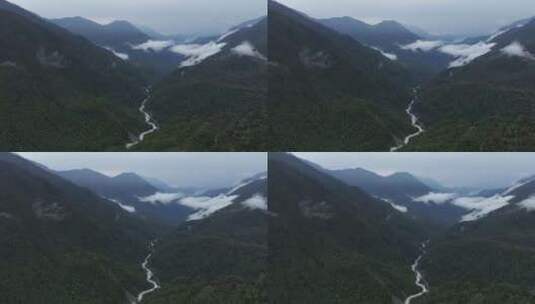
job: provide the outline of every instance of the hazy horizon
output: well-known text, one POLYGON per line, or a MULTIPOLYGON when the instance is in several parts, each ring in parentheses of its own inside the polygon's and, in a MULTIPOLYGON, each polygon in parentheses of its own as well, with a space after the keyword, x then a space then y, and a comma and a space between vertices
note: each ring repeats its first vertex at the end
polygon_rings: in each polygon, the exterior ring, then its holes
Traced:
POLYGON ((79 0, 75 1, 55 0, 44 1, 40 0, 8 0, 11 2, 35 13, 45 18, 59 18, 80 16, 101 23, 108 23, 115 20, 125 20, 139 26, 146 26, 163 34, 206 35, 219 34, 238 24, 267 14, 267 6, 264 0, 235 0, 223 1, 201 0, 183 0, 179 1, 173 0, 142 0, 138 1, 118 0, 111 1, 99 0, 79 0))
POLYGON ((535 175, 535 153, 413 153, 351 153, 293 153, 298 157, 306 159, 329 169, 339 169, 362 168, 383 175, 387 175, 398 172, 408 172, 418 177, 432 178, 447 187, 463 187, 487 189, 507 187, 522 178, 535 175))
POLYGON ((109 176, 115 176, 122 173, 132 172, 145 177, 157 178, 177 187, 192 187, 213 189, 231 186, 243 179, 267 170, 267 153, 190 153, 184 152, 178 153, 136 153, 132 152, 116 153, 73 152, 59 153, 22 152, 18 154, 27 159, 40 163, 55 171, 61 171, 77 169, 90 169, 109 176))
POLYGON ((409 26, 416 27, 435 35, 475 36, 489 34, 494 32, 501 27, 522 19, 531 17, 535 15, 535 1, 521 0, 513 0, 505 2, 494 0, 477 0, 460 2, 455 0, 436 0, 432 1, 412 0, 401 1, 395 0, 336 0, 327 2, 319 0, 279 0, 279 2, 305 13, 315 18, 324 18, 349 16, 371 24, 386 20, 394 20, 409 26))

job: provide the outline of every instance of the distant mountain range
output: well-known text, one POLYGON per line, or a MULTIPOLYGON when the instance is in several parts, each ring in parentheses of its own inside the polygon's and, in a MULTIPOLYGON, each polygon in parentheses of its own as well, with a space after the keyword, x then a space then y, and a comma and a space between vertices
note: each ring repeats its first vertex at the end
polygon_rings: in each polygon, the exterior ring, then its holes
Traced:
POLYGON ((416 105, 416 112, 429 130, 425 134, 414 141, 414 145, 408 147, 409 150, 456 151, 462 150, 477 151, 522 151, 531 150, 534 145, 531 135, 535 129, 531 120, 531 105, 534 100, 532 86, 535 70, 533 35, 535 31, 535 20, 527 23, 520 23, 496 36, 486 43, 491 48, 488 53, 463 66, 445 71, 423 89, 420 98, 422 102, 416 105))
POLYGON ((56 172, 11 153, 0 153, 0 183, 3 190, 0 196, 1 268, 0 290, 5 303, 33 303, 58 301, 92 303, 134 303, 138 293, 148 288, 141 264, 151 249, 151 268, 155 271, 162 288, 158 296, 148 297, 146 303, 165 303, 169 295, 186 299, 192 296, 191 291, 203 284, 208 287, 216 281, 224 285, 242 286, 236 291, 223 287, 211 293, 202 292, 199 296, 235 299, 245 293, 258 298, 264 297, 259 283, 265 271, 267 228, 267 177, 265 172, 248 178, 226 192, 213 197, 196 196, 189 194, 174 198, 172 202, 144 179, 133 173, 124 173, 112 178, 88 169, 56 172), (159 238, 156 248, 148 248, 149 239, 159 238), (191 279, 180 284, 176 282, 191 273, 191 279), (41 287, 23 291, 25 286, 36 284, 41 287), (182 215, 177 214, 178 206, 182 206, 182 215), (190 253, 181 254, 185 250, 190 253))
POLYGON ((398 271, 396 276, 381 277, 398 262, 409 270, 409 263, 391 256, 387 267, 383 262, 375 266, 372 262, 382 259, 380 241, 386 242, 394 235, 397 242, 389 244, 390 254, 403 252, 395 246, 408 245, 407 241, 428 238, 427 248, 423 253, 419 270, 429 291, 417 300, 423 303, 519 303, 530 303, 534 298, 532 291, 534 279, 532 272, 534 260, 532 239, 534 231, 535 201, 535 177, 528 177, 500 190, 481 191, 475 194, 443 192, 446 188, 440 185, 431 188, 409 173, 398 173, 388 176, 381 176, 363 169, 327 170, 313 163, 299 159, 290 154, 271 154, 270 155, 270 211, 278 215, 273 218, 270 237, 275 248, 274 257, 278 290, 286 291, 275 295, 279 301, 310 301, 314 298, 324 297, 323 302, 331 303, 333 293, 356 302, 396 303, 407 298, 407 289, 397 290, 391 286, 402 287, 405 280, 413 281, 398 271), (396 213, 380 218, 379 208, 389 208, 396 213), (398 230, 371 236, 372 231, 376 233, 390 229, 393 224, 398 230), (300 280, 284 281, 291 275, 312 280, 300 280), (358 248, 360 238, 366 239, 367 247, 358 248), (419 227, 407 235, 402 232, 410 227, 419 227), (358 282, 360 289, 346 286, 354 281, 358 282), (345 222, 343 218, 353 216, 353 221, 345 222), (282 289, 283 284, 291 284, 292 288, 282 289), (359 263, 351 259, 362 259, 368 262, 359 263), (358 207, 358 212, 354 214, 350 210, 358 207), (394 217, 405 222, 402 226, 394 217), (321 290, 330 290, 324 296, 321 290), (372 272, 372 280, 366 278, 372 272), (340 243, 345 237, 350 240, 340 243), (334 272, 326 273, 331 268, 334 272), (374 293, 381 288, 382 292, 374 293))
POLYGON ((533 18, 524 19, 504 27, 492 35, 459 39, 432 36, 421 31, 412 31, 396 21, 386 21, 373 25, 348 17, 315 19, 274 1, 270 1, 270 61, 274 64, 270 71, 270 145, 280 150, 351 151, 387 151, 392 149, 414 151, 527 151, 532 149, 533 127, 530 118, 531 87, 535 57, 532 45, 533 18), (368 65, 356 64, 358 58, 368 65))
POLYGON ((0 0, 0 9, 3 25, 0 31, 0 41, 5 47, 0 50, 0 95, 2 99, 0 146, 6 151, 109 151, 123 151, 134 139, 138 150, 264 150, 266 99, 267 91, 266 68, 267 41, 266 24, 261 18, 239 24, 220 37, 200 37, 190 42, 184 37, 154 37, 126 21, 116 21, 104 26, 82 17, 47 20, 6 1, 0 0), (153 138, 145 145, 139 144, 140 133, 153 138), (156 129, 149 136, 144 133, 149 127, 156 129), (146 115, 152 115, 147 122, 146 115))

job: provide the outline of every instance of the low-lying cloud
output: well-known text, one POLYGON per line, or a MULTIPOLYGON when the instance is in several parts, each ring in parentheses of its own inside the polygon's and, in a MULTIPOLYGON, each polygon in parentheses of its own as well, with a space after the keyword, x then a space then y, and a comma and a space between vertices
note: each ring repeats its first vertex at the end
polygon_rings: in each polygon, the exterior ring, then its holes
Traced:
POLYGON ((267 61, 267 58, 256 49, 250 42, 246 41, 244 41, 244 42, 237 46, 231 49, 232 52, 237 55, 242 56, 246 56, 256 58, 262 60, 267 61))
POLYGON ((518 204, 519 207, 527 210, 528 212, 535 211, 535 196, 532 196, 527 199, 524 200, 519 203, 518 204))
POLYGON ((180 67, 188 67, 196 65, 200 63, 210 57, 220 52, 227 43, 218 43, 213 41, 205 44, 182 44, 173 46, 173 47, 169 49, 173 52, 183 55, 187 57, 180 65, 180 67))
POLYGON ((457 194, 453 193, 441 193, 431 192, 427 194, 413 199, 413 201, 418 202, 429 204, 431 203, 438 204, 442 204, 447 202, 450 201, 456 197, 457 197, 457 194))
POLYGON ((479 42, 479 43, 471 45, 467 44, 455 44, 445 45, 439 48, 439 52, 445 53, 458 58, 449 64, 449 68, 464 66, 477 58, 486 54, 491 51, 496 44, 492 43, 479 42))
POLYGON ((232 204, 234 199, 238 196, 234 195, 230 196, 224 195, 220 195, 216 197, 188 197, 184 198, 179 201, 180 204, 191 208, 197 210, 197 211, 189 216, 187 220, 190 221, 195 220, 199 220, 207 217, 221 209, 222 209, 232 204))
POLYGON ((111 52, 117 57, 125 61, 129 59, 129 55, 125 53, 121 53, 116 51, 113 49, 109 47, 103 47, 107 50, 111 52))
POLYGON ((256 195, 242 202, 242 205, 251 209, 257 209, 265 211, 269 210, 268 209, 267 201, 265 197, 260 195, 256 195))
POLYGON ((184 196, 182 193, 166 193, 158 192, 154 194, 146 197, 141 197, 138 199, 142 202, 146 202, 154 204, 160 203, 163 204, 167 204, 172 203, 176 201, 184 196))
POLYGON ((452 203, 456 205, 472 211, 462 217, 461 221, 464 222, 469 221, 473 221, 481 218, 487 215, 492 212, 508 205, 510 200, 514 198, 514 196, 506 196, 496 195, 490 198, 478 197, 467 197, 459 198, 455 199, 452 203))
POLYGON ((501 52, 506 55, 512 57, 519 57, 528 59, 533 60, 535 60, 535 56, 528 51, 523 45, 516 41, 501 49, 501 52))
POLYGON ((438 48, 439 47, 445 44, 443 43, 445 42, 437 40, 435 41, 418 40, 408 45, 401 46, 402 49, 411 51, 415 52, 417 51, 428 52, 438 48))
POLYGON ((150 51, 159 52, 170 47, 174 45, 176 43, 172 40, 149 40, 146 42, 138 45, 132 46, 132 49, 137 50, 141 50, 146 52, 150 51))
POLYGON ((110 201, 116 204, 124 210, 130 213, 135 213, 136 211, 135 207, 124 204, 117 200, 113 199, 107 199, 110 201))
POLYGON ((393 61, 397 60, 398 58, 396 54, 390 53, 385 52, 379 48, 375 47, 371 47, 374 49, 378 51, 384 56, 389 59, 393 61))

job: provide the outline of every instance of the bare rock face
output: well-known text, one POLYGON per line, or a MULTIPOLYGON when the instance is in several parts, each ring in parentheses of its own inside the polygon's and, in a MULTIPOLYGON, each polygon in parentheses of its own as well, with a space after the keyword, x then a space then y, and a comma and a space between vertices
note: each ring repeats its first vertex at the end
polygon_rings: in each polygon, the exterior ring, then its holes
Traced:
POLYGON ((334 212, 330 204, 326 202, 315 202, 306 200, 308 201, 302 201, 298 203, 300 209, 302 214, 307 218, 315 218, 325 220, 331 219, 335 216, 334 212))
POLYGON ((302 64, 307 68, 311 68, 328 69, 334 65, 334 61, 331 56, 327 53, 322 51, 315 52, 307 48, 305 48, 299 53, 299 57, 302 64))
POLYGON ((63 221, 69 215, 62 205, 56 202, 52 203, 47 203, 43 201, 39 200, 32 204, 32 209, 36 217, 40 219, 54 221, 63 221))
POLYGON ((64 56, 57 51, 52 51, 54 52, 48 53, 42 46, 38 51, 36 55, 36 57, 38 61, 42 66, 55 68, 60 69, 64 69, 67 65, 64 56))

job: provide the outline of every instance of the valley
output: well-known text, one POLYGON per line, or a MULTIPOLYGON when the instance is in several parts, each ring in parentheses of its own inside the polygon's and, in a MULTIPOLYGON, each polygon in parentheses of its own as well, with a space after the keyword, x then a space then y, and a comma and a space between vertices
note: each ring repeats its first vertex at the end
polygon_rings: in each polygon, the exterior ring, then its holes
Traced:
POLYGON ((418 118, 413 112, 414 107, 416 103, 418 100, 418 93, 417 89, 415 89, 413 98, 410 103, 407 109, 406 110, 407 115, 409 115, 411 122, 412 126, 418 130, 418 131, 414 133, 407 136, 400 145, 391 148, 390 152, 396 152, 404 147, 410 143, 412 139, 420 135, 425 132, 424 128, 418 122, 418 118))
MULTIPOLYGON (((531 197, 535 194, 532 187, 533 177, 523 178, 496 190, 450 188, 406 172, 383 175, 349 165, 352 161, 361 166, 367 162, 377 167, 382 163, 408 168, 430 167, 424 163, 433 162, 432 169, 446 168, 455 170, 461 179, 466 169, 472 170, 472 160, 480 155, 460 154, 443 154, 427 157, 422 154, 400 155, 379 153, 368 156, 358 153, 314 153, 278 154, 270 153, 270 203, 278 218, 272 219, 270 233, 273 249, 271 268, 278 287, 292 286, 284 292, 273 286, 273 298, 281 302, 336 303, 341 300, 359 303, 508 303, 512 304, 529 303, 534 299, 532 288, 534 282, 533 243, 530 239, 535 228, 531 221, 535 215, 531 197), (313 162, 313 158, 340 168, 342 162, 347 169, 327 169, 313 162), (299 284, 291 280, 296 277, 301 277, 299 284), (409 166, 405 159, 415 157, 409 166), (454 164, 450 158, 454 158, 463 164, 454 164)), ((476 174, 483 180, 500 176, 504 171, 492 170, 488 173, 476 174)), ((485 164, 507 158, 506 154, 499 155, 486 154, 485 164)), ((520 164, 509 170, 523 170, 520 164)))
MULTIPOLYGON (((56 171, 37 162, 12 153, 0 153, 0 181, 4 190, 0 197, 1 271, 0 289, 3 303, 36 303, 62 301, 74 303, 215 303, 226 298, 237 303, 259 303, 262 296, 261 281, 264 269, 266 231, 263 222, 267 206, 265 189, 267 185, 266 174, 261 172, 226 187, 205 188, 207 184, 199 184, 199 189, 174 187, 154 178, 146 178, 134 173, 125 173, 110 177, 90 169, 56 171), (24 291, 25 286, 40 283, 39 288, 24 291), (225 259, 220 255, 228 250, 233 252, 225 259)), ((86 154, 83 159, 73 153, 65 153, 65 157, 87 164, 97 164, 103 160, 102 156, 117 160, 127 156, 115 154, 86 154)), ((130 153, 125 164, 139 168, 150 168, 160 161, 154 155, 150 165, 138 161, 145 156, 130 153)), ((236 154, 225 156, 225 164, 252 161, 236 154)), ((255 159, 254 170, 265 170, 265 162, 260 154, 255 159)), ((174 170, 180 165, 182 155, 167 154, 178 164, 164 164, 174 170)), ((213 160, 214 155, 198 155, 197 164, 213 160)), ((218 168, 203 167, 217 175, 218 168)), ((50 160, 51 154, 45 153, 40 156, 50 160)), ((252 171, 243 165, 238 170, 252 171)))
MULTIPOLYGON (((270 119, 274 148, 285 151, 389 151, 393 152, 496 151, 531 151, 533 147, 533 122, 530 117, 534 100, 532 88, 535 60, 532 35, 535 23, 532 17, 513 22, 487 34, 454 36, 430 34, 409 24, 387 19, 377 23, 367 23, 351 16, 318 17, 306 14, 306 7, 289 7, 284 0, 278 2, 271 0, 269 4, 270 32, 269 38, 270 44, 270 119), (410 97, 413 87, 419 87, 417 98, 410 97), (407 100, 411 101, 409 107, 405 107, 407 100)), ((340 4, 348 8, 347 13, 357 15, 366 13, 351 10, 352 4, 340 4)))
POLYGON ((265 19, 266 11, 248 12, 247 17, 219 33, 165 35, 125 20, 117 20, 104 24, 82 17, 45 18, 5 0, 0 0, 0 12, 4 25, 0 31, 0 41, 4 46, 0 52, 0 106, 2 110, 0 146, 5 151, 188 151, 263 150, 264 145, 261 139, 265 131, 265 98, 267 94, 266 65, 267 34, 265 19))
POLYGON ((137 139, 127 144, 126 145, 126 149, 130 149, 142 142, 143 142, 145 136, 149 135, 159 130, 157 123, 146 110, 147 105, 150 100, 150 89, 146 89, 147 97, 143 100, 139 110, 143 115, 145 119, 145 123, 151 128, 141 133, 137 139))

